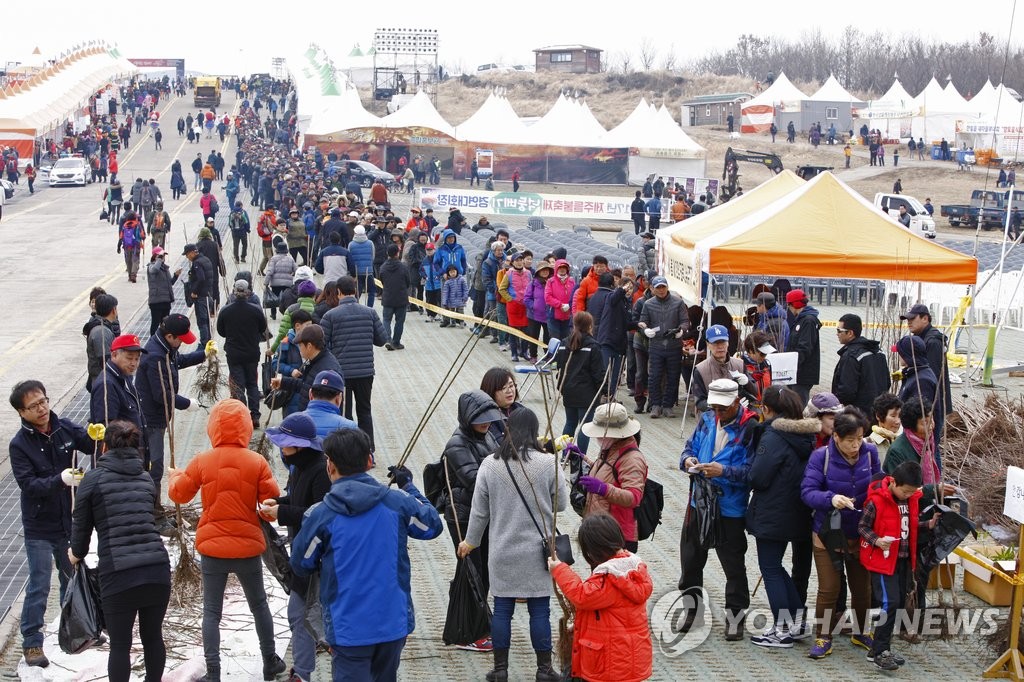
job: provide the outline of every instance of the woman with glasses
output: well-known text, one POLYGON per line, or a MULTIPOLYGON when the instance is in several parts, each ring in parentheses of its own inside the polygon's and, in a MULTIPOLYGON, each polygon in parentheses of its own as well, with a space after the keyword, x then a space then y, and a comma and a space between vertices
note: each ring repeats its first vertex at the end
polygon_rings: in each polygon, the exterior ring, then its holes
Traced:
POLYGON ((500 367, 492 367, 485 374, 481 382, 480 389, 493 399, 504 419, 491 423, 491 434, 497 442, 501 442, 505 433, 505 426, 509 417, 523 406, 518 400, 518 390, 514 375, 510 370, 500 367))

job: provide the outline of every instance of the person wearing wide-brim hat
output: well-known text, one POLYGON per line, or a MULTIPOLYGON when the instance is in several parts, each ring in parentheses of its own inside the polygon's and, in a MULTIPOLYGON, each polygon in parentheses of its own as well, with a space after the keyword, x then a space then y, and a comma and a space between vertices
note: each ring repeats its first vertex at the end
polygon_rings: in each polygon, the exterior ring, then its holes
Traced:
POLYGON ((639 447, 640 422, 630 417, 624 405, 614 402, 597 406, 592 421, 585 423, 582 428, 583 433, 599 443, 600 450, 599 457, 587 459, 591 467, 589 475, 580 477, 579 484, 588 493, 583 517, 596 513, 608 513, 619 523, 626 541, 625 548, 631 552, 636 552, 638 547, 637 526, 633 511, 641 501, 648 473, 648 465, 639 447))
MULTIPOLYGON (((287 416, 279 426, 266 429, 267 437, 280 448, 284 463, 291 471, 286 489, 288 494, 275 498, 263 500, 260 506, 260 514, 264 519, 277 521, 278 525, 287 527, 290 540, 294 540, 301 527, 304 515, 309 508, 321 501, 330 489, 331 482, 326 469, 326 458, 312 417, 302 412, 287 416)), ((292 633, 292 645, 295 675, 305 680, 310 679, 315 666, 316 642, 304 626, 305 602, 308 580, 293 575, 287 613, 292 633)))

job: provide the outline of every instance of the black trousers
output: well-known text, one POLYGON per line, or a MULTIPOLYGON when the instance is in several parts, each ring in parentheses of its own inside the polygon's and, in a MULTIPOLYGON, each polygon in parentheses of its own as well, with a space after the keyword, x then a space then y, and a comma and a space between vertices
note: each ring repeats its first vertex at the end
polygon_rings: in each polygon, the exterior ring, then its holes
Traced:
POLYGON ((231 397, 247 403, 251 416, 258 420, 260 416, 260 401, 261 395, 258 377, 259 361, 244 362, 228 359, 229 387, 231 397))
MULTIPOLYGON (((750 606, 749 588, 745 566, 745 554, 747 550, 747 543, 744 518, 721 517, 723 540, 718 547, 714 548, 726 577, 725 600, 725 607, 734 618, 750 606)), ((709 550, 702 547, 699 540, 696 512, 688 507, 686 521, 681 535, 680 548, 682 572, 678 586, 681 591, 704 586, 703 571, 708 558, 709 550)))
POLYGON ((151 315, 150 336, 154 335, 163 319, 170 314, 172 304, 168 302, 166 303, 153 303, 149 304, 151 315))
POLYGON ((112 682, 127 682, 132 678, 130 654, 134 623, 138 615, 140 637, 144 653, 147 682, 158 682, 162 677, 166 661, 166 651, 162 633, 162 625, 170 595, 170 586, 162 584, 145 584, 103 597, 102 608, 110 641, 110 653, 108 659, 108 679, 112 682))
POLYGON ((345 417, 356 420, 360 429, 369 436, 372 449, 374 445, 373 422, 372 420, 371 403, 373 381, 373 376, 357 378, 346 378, 345 385, 345 417), (355 404, 355 417, 353 417, 353 400, 355 404))
POLYGON ((878 654, 890 650, 892 634, 898 615, 898 611, 904 609, 912 572, 909 559, 897 559, 894 575, 889 575, 870 572, 872 601, 872 607, 879 609, 874 631, 874 644, 871 654, 878 654))

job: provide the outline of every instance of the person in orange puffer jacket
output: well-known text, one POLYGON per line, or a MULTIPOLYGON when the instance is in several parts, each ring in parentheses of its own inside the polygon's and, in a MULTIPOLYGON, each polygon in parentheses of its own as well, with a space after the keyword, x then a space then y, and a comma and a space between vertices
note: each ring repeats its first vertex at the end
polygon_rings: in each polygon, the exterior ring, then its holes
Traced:
POLYGON ((653 651, 645 604, 653 592, 653 585, 645 564, 635 555, 623 549, 623 536, 618 522, 607 514, 594 514, 584 519, 580 527, 578 539, 584 557, 592 568, 592 575, 584 582, 567 564, 549 558, 549 568, 556 583, 576 609, 573 637, 571 672, 573 676, 592 682, 637 682, 651 678, 653 651))
POLYGON ((213 448, 194 456, 184 470, 169 468, 169 498, 175 503, 186 504, 201 490, 202 510, 196 534, 196 549, 201 558, 203 593, 203 643, 208 679, 220 680, 220 647, 219 628, 228 573, 234 573, 241 584, 254 619, 263 658, 264 680, 284 671, 286 666, 275 651, 274 623, 266 599, 261 556, 266 546, 256 507, 262 500, 279 497, 281 493, 266 460, 258 453, 247 448, 254 428, 247 405, 233 398, 219 401, 211 410, 206 429, 213 448))

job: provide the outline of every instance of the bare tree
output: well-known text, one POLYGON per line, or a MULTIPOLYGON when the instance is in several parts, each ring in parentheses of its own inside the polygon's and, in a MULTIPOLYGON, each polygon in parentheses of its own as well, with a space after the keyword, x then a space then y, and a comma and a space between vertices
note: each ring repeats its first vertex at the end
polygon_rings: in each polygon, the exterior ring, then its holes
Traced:
POLYGON ((657 49, 654 44, 649 38, 645 37, 640 43, 639 48, 639 60, 644 71, 651 71, 657 57, 657 49))
POLYGON ((628 74, 633 72, 632 55, 628 50, 623 50, 618 53, 615 62, 622 74, 628 74))
POLYGON ((663 62, 663 69, 668 72, 675 70, 677 63, 677 57, 675 51, 674 43, 670 43, 667 49, 663 62))

